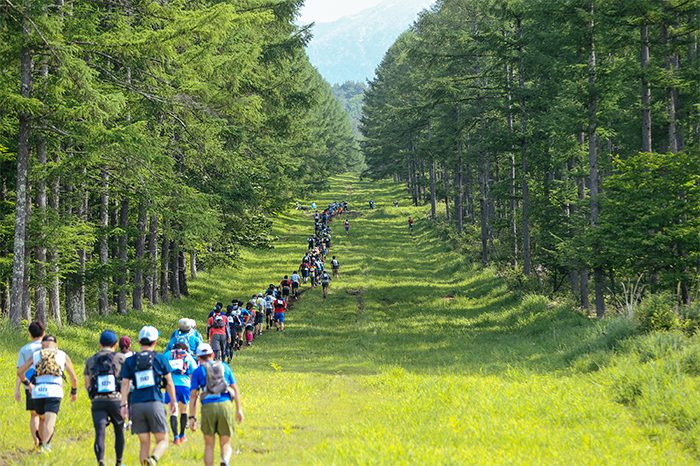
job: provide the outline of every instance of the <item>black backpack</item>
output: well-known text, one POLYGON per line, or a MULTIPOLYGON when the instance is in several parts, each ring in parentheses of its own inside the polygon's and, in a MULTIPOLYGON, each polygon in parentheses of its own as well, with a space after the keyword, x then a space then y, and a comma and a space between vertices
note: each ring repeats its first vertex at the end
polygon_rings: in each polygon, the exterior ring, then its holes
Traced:
POLYGON ((155 369, 153 362, 155 358, 156 353, 152 351, 142 351, 131 357, 135 357, 135 371, 137 372, 149 370, 153 370, 155 386, 158 387, 163 388, 166 380, 162 378, 162 374, 155 369))
POLYGON ((113 352, 97 353, 90 371, 91 379, 89 396, 93 398, 98 395, 107 395, 119 392, 118 381, 114 359, 117 354, 113 352))

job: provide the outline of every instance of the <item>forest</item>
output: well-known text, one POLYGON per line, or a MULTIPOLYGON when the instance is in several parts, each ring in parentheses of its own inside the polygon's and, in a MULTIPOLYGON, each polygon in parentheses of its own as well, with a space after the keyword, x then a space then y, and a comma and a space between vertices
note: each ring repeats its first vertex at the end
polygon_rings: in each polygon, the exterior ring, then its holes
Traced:
POLYGON ((507 0, 441 0, 390 48, 365 94, 362 144, 371 177, 391 177, 406 184, 415 204, 430 204, 430 215, 464 251, 485 266, 495 265, 513 286, 525 291, 567 294, 601 318, 609 307, 624 311, 651 297, 665 309, 649 317, 659 328, 670 327, 697 313, 700 262, 700 58, 698 51, 700 4, 697 0, 507 0))
POLYGON ((107 0, 101 3, 81 0, 7 0, 0 5, 0 308, 15 326, 25 319, 81 324, 92 314, 126 313, 188 294, 188 279, 196 277, 199 269, 235 264, 240 246, 265 246, 270 243, 270 216, 288 207, 292 199, 325 187, 329 176, 348 170, 360 160, 350 120, 328 85, 309 62, 304 49, 310 29, 295 24, 302 0, 189 1, 107 0))

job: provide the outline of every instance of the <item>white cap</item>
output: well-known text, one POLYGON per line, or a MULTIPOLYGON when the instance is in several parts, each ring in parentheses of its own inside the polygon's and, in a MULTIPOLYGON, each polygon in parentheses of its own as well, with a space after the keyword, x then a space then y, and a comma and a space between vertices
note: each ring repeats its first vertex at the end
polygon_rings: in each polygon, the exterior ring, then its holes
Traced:
POLYGON ((187 318, 183 318, 178 321, 179 329, 183 331, 189 331, 192 327, 191 320, 187 318))
POLYGON ((263 295, 262 291, 261 293, 260 291, 258 294, 258 297, 262 297, 263 295))
POLYGON ((151 326, 144 326, 139 333, 139 341, 146 339, 152 343, 158 340, 159 335, 159 331, 155 327, 151 326))
POLYGON ((213 354, 214 352, 210 344, 205 343, 201 343, 197 348, 196 353, 197 356, 207 356, 213 354))

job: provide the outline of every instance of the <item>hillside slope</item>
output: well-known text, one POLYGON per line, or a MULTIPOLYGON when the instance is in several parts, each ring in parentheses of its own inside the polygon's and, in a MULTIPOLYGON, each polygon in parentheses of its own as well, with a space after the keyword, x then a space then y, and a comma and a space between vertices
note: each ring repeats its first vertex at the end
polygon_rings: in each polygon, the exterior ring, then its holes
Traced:
MULTIPOLYGON (((306 292, 287 317, 288 332, 266 334, 233 362, 247 419, 239 429, 237 464, 688 464, 696 461, 679 443, 672 429, 653 429, 638 422, 632 410, 615 401, 599 373, 573 370, 571 363, 615 336, 567 308, 538 297, 516 299, 492 272, 473 270, 424 224, 425 209, 409 207, 402 188, 389 182, 361 182, 349 175, 333 179, 331 191, 317 199, 318 204, 347 199, 353 209, 351 234, 346 238, 336 221, 334 251, 343 265, 341 278, 333 283, 327 302, 317 290, 306 292), (408 213, 419 219, 414 237, 408 233, 405 223, 408 213), (372 197, 379 207, 369 212, 365 202, 372 197), (402 207, 391 208, 393 199, 401 199, 402 207)), ((189 315, 202 322, 212 302, 250 295, 289 273, 302 255, 312 222, 307 214, 297 211, 277 219, 275 230, 280 239, 274 250, 245 252, 239 270, 211 273, 194 282, 191 298, 141 314, 107 318, 104 322, 59 332, 60 345, 80 363, 93 349, 96 333, 105 325, 132 336, 144 322, 154 323, 167 334, 180 316, 189 315)), ((93 464, 88 404, 83 392, 77 405, 65 404, 59 419, 54 451, 49 458, 19 451, 25 439, 25 415, 15 403, 0 413, 4 450, 0 455, 0 464, 93 464)), ((202 464, 201 437, 196 433, 187 445, 170 448, 160 464, 202 464)), ((22 338, 5 329, 0 340, 0 368, 9 375, 22 338)), ((127 464, 135 464, 138 442, 129 437, 127 464)), ((0 387, 8 399, 13 378, 4 376, 0 387)))

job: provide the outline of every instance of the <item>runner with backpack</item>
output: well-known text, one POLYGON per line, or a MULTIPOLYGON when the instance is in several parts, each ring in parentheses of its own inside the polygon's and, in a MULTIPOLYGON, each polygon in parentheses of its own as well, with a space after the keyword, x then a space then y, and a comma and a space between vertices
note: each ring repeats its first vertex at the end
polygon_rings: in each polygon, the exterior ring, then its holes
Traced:
POLYGON ((339 277, 339 273, 340 265, 338 260, 336 256, 333 256, 331 262, 331 263, 333 278, 335 278, 339 277))
POLYGON ((299 289, 301 281, 301 278, 297 271, 294 271, 290 277, 292 289, 292 296, 296 299, 298 299, 299 295, 299 289))
POLYGON ((166 388, 170 401, 170 415, 177 415, 176 395, 169 363, 163 355, 154 351, 159 335, 158 330, 151 326, 144 326, 139 333, 140 351, 126 360, 121 371, 121 416, 126 419, 129 414, 129 403, 125 403, 132 385, 135 387, 131 397, 132 433, 138 435, 140 446, 140 465, 145 466, 155 466, 168 447, 168 426, 163 402, 162 385, 166 388), (151 453, 151 434, 153 434, 156 444, 151 453))
POLYGON ((228 466, 232 455, 231 438, 235 432, 235 422, 242 423, 244 418, 240 400, 240 396, 232 370, 228 364, 214 360, 214 352, 209 345, 203 344, 198 349, 197 354, 200 367, 192 374, 190 412, 189 421, 191 430, 195 431, 197 427, 196 415, 198 402, 201 398, 201 427, 204 437, 205 448, 204 455, 204 462, 206 466, 212 466, 214 462, 214 454, 216 435, 219 437, 221 465, 228 466), (235 416, 233 409, 233 403, 235 403, 235 416))
POLYGON ((348 235, 350 230, 350 222, 347 218, 344 223, 345 231, 346 231, 346 235, 348 235))
POLYGON ((327 271, 324 271, 321 276, 320 278, 322 286, 323 294, 323 299, 327 298, 331 279, 332 279, 330 275, 327 271))
POLYGON ((284 299, 279 298, 275 302, 275 309, 274 320, 276 324, 277 331, 283 332, 285 326, 284 321, 285 323, 285 312, 287 308, 287 305, 284 299))
POLYGON ((39 418, 39 426, 40 450, 44 452, 51 452, 51 441, 54 435, 55 425, 61 402, 64 396, 63 385, 64 372, 67 372, 71 382, 70 400, 75 403, 77 395, 77 388, 78 380, 70 358, 66 353, 58 349, 56 336, 46 335, 42 338, 41 349, 33 353, 32 359, 26 361, 16 372, 22 384, 30 390, 33 407, 39 418), (33 381, 27 380, 27 373, 30 369, 34 371, 33 381))
MULTIPOLYGON (((31 339, 31 341, 23 346, 19 351, 16 367, 18 369, 24 365, 28 361, 33 361, 33 354, 41 349, 41 341, 45 334, 43 322, 35 321, 29 324, 28 329, 31 339)), ((34 408, 31 396, 31 391, 25 387, 25 409, 30 412, 29 427, 33 440, 35 448, 39 448, 41 444, 41 438, 39 432, 39 417, 34 408)), ((14 397, 18 404, 21 400, 21 380, 19 376, 16 379, 14 397)))
POLYGON ((99 338, 100 350, 91 357, 86 360, 84 372, 84 384, 91 400, 91 410, 93 423, 95 431, 94 450, 99 466, 104 466, 105 444, 106 427, 110 424, 114 426, 116 465, 121 466, 125 446, 124 423, 120 408, 122 399, 120 390, 121 386, 120 374, 123 361, 115 351, 117 343, 117 335, 109 330, 104 330, 99 338))
POLYGON ((221 314, 222 308, 217 305, 214 309, 213 314, 208 320, 207 334, 209 344, 213 347, 217 359, 223 359, 225 356, 226 349, 231 340, 228 328, 228 316, 221 314))
MULTIPOLYGON (((187 441, 185 434, 188 420, 187 411, 190 400, 190 377, 197 367, 197 364, 191 355, 186 338, 181 338, 172 349, 165 352, 164 357, 168 361, 174 386, 180 421, 180 427, 178 432, 178 419, 176 415, 170 415, 170 424, 173 434, 174 439, 173 444, 179 445, 187 441)), ((164 403, 169 404, 171 400, 167 392, 164 398, 164 403)))
POLYGON ((190 354, 195 354, 196 348, 204 341, 201 335, 194 327, 196 322, 192 319, 186 318, 181 318, 178 322, 178 329, 174 331, 166 347, 166 351, 172 350, 174 346, 178 341, 185 340, 187 344, 190 354))

